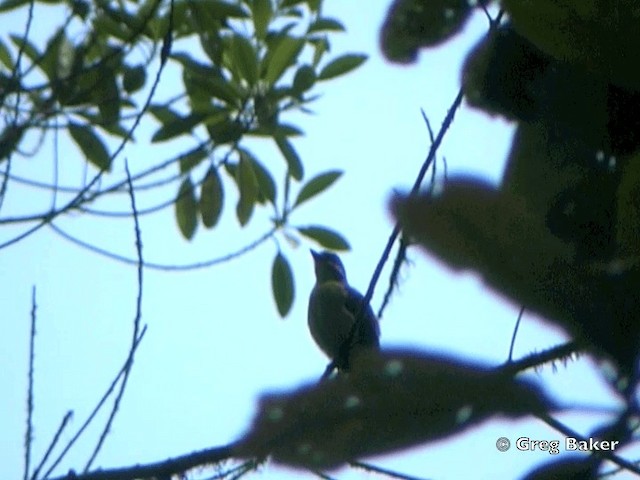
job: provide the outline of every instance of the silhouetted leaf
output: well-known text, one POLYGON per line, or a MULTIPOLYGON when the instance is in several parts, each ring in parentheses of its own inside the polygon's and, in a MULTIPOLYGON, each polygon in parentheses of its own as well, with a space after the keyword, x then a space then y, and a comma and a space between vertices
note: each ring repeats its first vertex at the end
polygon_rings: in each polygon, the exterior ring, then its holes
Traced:
POLYGON ((465 177, 449 179, 441 194, 412 197, 396 197, 393 208, 405 234, 453 268, 474 270, 481 274, 486 282, 514 300, 517 305, 526 305, 527 309, 557 324, 597 356, 605 354, 621 368, 623 375, 630 375, 634 370, 640 346, 640 300, 636 293, 640 285, 640 267, 636 257, 618 257, 603 261, 588 259, 576 261, 574 245, 561 240, 549 232, 543 216, 530 208, 530 204, 517 195, 508 191, 499 191, 481 180, 465 177))
POLYGON ((111 161, 108 151, 104 143, 98 135, 93 130, 90 126, 70 122, 68 126, 69 133, 84 155, 87 161, 102 170, 109 170, 111 161))
POLYGON ((195 196, 193 185, 189 177, 186 177, 182 183, 179 189, 178 195, 175 202, 175 209, 177 222, 180 230, 184 238, 188 240, 192 239, 195 233, 197 225, 197 213, 198 207, 195 196))
POLYGON ((323 247, 331 250, 342 251, 350 250, 350 246, 347 240, 337 232, 328 228, 319 226, 310 226, 306 227, 296 227, 297 231, 302 235, 313 240, 323 247))
POLYGON ((347 54, 333 60, 323 68, 318 76, 318 80, 325 80, 343 75, 355 69, 367 60, 367 55, 361 54, 347 54))
POLYGON ((293 205, 294 208, 313 197, 321 193, 332 185, 343 173, 342 171, 335 170, 325 172, 318 175, 309 180, 301 189, 293 205))
POLYGON ((216 225, 222 212, 224 201, 224 193, 223 186, 216 168, 211 167, 204 178, 201 188, 200 203, 200 210, 202 221, 205 227, 212 228, 216 225))
POLYGON ((418 49, 422 47, 435 46, 459 32, 465 24, 471 13, 473 8, 468 0, 440 0, 428 2, 421 0, 395 0, 389 9, 381 31, 381 48, 387 59, 401 63, 407 63, 416 61, 418 49))
POLYGON ((295 288, 292 270, 287 259, 279 251, 273 262, 271 279, 273 296, 280 316, 284 318, 290 311, 295 295, 295 288))

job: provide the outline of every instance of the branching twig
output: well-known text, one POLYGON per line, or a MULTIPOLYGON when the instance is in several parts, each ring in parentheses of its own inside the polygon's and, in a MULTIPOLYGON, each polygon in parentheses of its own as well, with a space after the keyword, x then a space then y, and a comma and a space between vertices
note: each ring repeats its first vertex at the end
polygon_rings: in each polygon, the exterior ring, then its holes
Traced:
MULTIPOLYGON (((115 388, 128 366, 129 360, 129 355, 124 364, 114 379, 88 417, 77 432, 67 444, 63 450, 47 471, 44 476, 46 478, 50 476, 52 472, 64 458, 71 448, 93 420, 115 388)), ((146 327, 144 327, 136 341, 135 348, 136 350, 138 348, 146 332, 146 327)))
POLYGON ((126 388, 133 363, 137 340, 139 333, 142 311, 143 277, 144 263, 142 253, 142 247, 141 234, 138 217, 134 190, 127 161, 125 161, 125 169, 129 185, 131 206, 135 230, 135 241, 137 256, 137 278, 138 292, 136 304, 136 313, 133 324, 132 341, 124 373, 119 391, 115 398, 111 412, 94 450, 87 463, 84 472, 88 471, 100 450, 109 432, 118 410, 126 388))

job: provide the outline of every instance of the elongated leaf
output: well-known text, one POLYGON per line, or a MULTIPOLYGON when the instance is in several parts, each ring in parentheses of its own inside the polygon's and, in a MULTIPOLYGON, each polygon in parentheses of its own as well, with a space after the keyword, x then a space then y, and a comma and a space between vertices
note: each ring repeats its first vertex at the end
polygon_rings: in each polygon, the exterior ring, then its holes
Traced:
POLYGON ((101 170, 109 170, 111 160, 107 148, 99 136, 88 125, 84 125, 71 122, 68 126, 69 132, 73 140, 78 146, 88 161, 97 167, 101 170))
POLYGON ((300 234, 316 242, 323 247, 332 250, 340 251, 341 250, 350 250, 350 246, 348 242, 342 235, 335 231, 321 226, 309 226, 307 227, 298 227, 296 228, 300 234))
POLYGON ((186 177, 182 183, 179 189, 178 195, 175 202, 175 210, 177 222, 180 230, 184 238, 188 240, 192 239, 195 233, 197 225, 197 204, 192 183, 189 177, 186 177))
POLYGON ((288 36, 281 38, 267 54, 265 58, 266 71, 264 80, 270 85, 274 85, 282 75, 286 69, 294 65, 296 59, 304 45, 304 39, 288 36))
POLYGON ((223 186, 216 168, 211 167, 205 177, 201 187, 200 206, 201 217, 204 225, 208 228, 213 228, 217 223, 222 212, 224 201, 224 193, 223 186))
POLYGON ((311 33, 319 31, 330 31, 343 32, 346 30, 343 24, 339 21, 335 19, 331 18, 319 18, 309 26, 308 33, 311 33))
POLYGON ((13 60, 10 51, 2 41, 0 41, 0 62, 6 67, 10 70, 14 67, 13 62, 13 60))
POLYGON ((283 155, 288 165, 291 176, 298 181, 302 179, 304 174, 303 166, 300 158, 293 146, 284 136, 278 135, 274 137, 274 139, 278 147, 283 155))
POLYGON ((259 39, 263 39, 265 36, 273 14, 272 5, 271 0, 254 0, 252 6, 253 19, 256 35, 259 39))
POLYGON ((361 54, 347 54, 333 60, 322 69, 318 77, 318 80, 325 80, 343 75, 355 69, 367 60, 367 55, 361 54))
POLYGON ((243 149, 239 150, 251 161, 254 172, 255 173, 258 186, 258 196, 257 201, 261 203, 268 201, 273 204, 275 203, 276 193, 276 184, 271 174, 257 158, 247 150, 243 149))
POLYGON ((152 137, 152 142, 154 143, 168 140, 192 131, 194 127, 200 123, 204 119, 204 115, 196 113, 197 114, 191 114, 185 117, 179 117, 164 124, 156 131, 152 137))
POLYGON ((229 45, 230 53, 229 61, 233 70, 239 77, 245 79, 249 85, 255 85, 258 78, 258 58, 257 53, 250 41, 242 35, 237 34, 231 37, 229 45))
POLYGON ((337 170, 333 170, 318 175, 308 181, 301 189, 294 203, 293 207, 297 206, 322 192, 332 185, 344 172, 337 170))
POLYGON ((240 154, 240 159, 236 173, 236 179, 240 192, 240 197, 236 209, 237 218, 242 226, 246 225, 252 214, 258 195, 258 184, 251 160, 245 155, 240 154))
POLYGON ((181 154, 179 158, 180 173, 185 173, 201 163, 203 159, 207 158, 208 152, 203 146, 199 145, 192 149, 181 154))
POLYGON ((292 271, 288 261, 279 251, 274 260, 272 267, 272 290, 278 311, 281 317, 285 317, 290 311, 295 295, 295 289, 292 271))

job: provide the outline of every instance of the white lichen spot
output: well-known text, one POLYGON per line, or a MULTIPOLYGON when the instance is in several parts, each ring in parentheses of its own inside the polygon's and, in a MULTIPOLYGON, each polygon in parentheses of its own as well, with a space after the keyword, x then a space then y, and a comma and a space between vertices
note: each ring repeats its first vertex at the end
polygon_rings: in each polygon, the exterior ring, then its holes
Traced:
POLYGON ((283 408, 279 406, 275 406, 268 409, 267 413, 267 417, 270 421, 275 422, 280 420, 283 418, 284 414, 283 408))
POLYGON ((344 406, 347 409, 351 409, 359 406, 362 402, 358 396, 354 395, 349 395, 345 401, 344 406))
POLYGON ((385 374, 391 377, 395 377, 399 375, 402 371, 404 367, 402 361, 397 359, 392 359, 385 364, 384 371, 385 374))
POLYGON ((446 8, 444 11, 444 15, 445 19, 450 20, 452 20, 455 16, 455 10, 451 8, 446 8))
POLYGON ((615 156, 610 156, 608 162, 608 167, 610 170, 614 170, 615 169, 617 164, 617 160, 615 156))
POLYGON ((636 431, 640 425, 640 419, 637 415, 633 415, 628 418, 627 423, 627 428, 631 431, 636 431))
POLYGON ((478 0, 467 0, 467 2, 468 6, 472 7, 476 7, 478 4, 478 0))
POLYGON ((604 161, 605 157, 605 155, 603 151, 602 150, 598 150, 595 155, 597 162, 601 163, 604 161))
POLYGON ((463 424, 467 422, 471 417, 473 412, 473 407, 470 405, 466 405, 459 409, 457 413, 456 414, 456 423, 459 424, 463 424))

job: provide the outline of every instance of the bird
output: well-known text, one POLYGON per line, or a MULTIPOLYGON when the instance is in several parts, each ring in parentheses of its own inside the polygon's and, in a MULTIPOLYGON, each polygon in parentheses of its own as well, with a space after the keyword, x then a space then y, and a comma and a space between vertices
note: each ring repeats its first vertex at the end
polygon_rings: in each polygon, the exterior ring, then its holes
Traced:
POLYGON ((330 251, 318 252, 311 250, 315 268, 316 282, 309 297, 308 314, 308 324, 311 335, 318 346, 332 361, 334 366, 343 371, 348 371, 350 358, 358 351, 364 349, 379 349, 380 330, 378 321, 369 304, 363 305, 364 296, 348 284, 345 269, 339 257, 330 251), (356 318, 361 310, 360 320, 352 335, 356 318))

